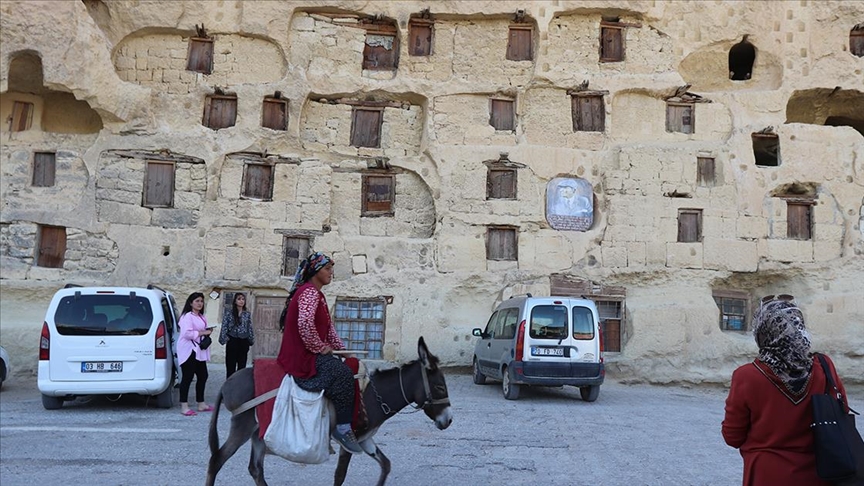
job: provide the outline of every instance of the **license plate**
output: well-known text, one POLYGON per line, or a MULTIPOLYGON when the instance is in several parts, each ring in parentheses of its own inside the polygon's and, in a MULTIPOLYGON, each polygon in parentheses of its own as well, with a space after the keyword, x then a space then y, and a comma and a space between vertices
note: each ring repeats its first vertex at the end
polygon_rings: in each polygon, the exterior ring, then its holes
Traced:
POLYGON ((81 372, 123 372, 123 362, 122 361, 118 362, 81 362, 81 372))
POLYGON ((537 356, 553 356, 564 357, 564 348, 554 348, 536 347, 532 347, 532 355, 537 356))

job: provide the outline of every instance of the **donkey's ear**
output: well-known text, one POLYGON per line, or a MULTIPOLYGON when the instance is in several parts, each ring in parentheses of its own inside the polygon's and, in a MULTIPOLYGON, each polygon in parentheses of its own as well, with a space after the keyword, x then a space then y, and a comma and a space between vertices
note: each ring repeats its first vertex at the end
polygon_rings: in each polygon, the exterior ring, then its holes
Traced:
POLYGON ((427 369, 432 370, 437 368, 438 359, 430 353, 426 345, 423 337, 421 336, 418 341, 418 353, 420 361, 427 369))

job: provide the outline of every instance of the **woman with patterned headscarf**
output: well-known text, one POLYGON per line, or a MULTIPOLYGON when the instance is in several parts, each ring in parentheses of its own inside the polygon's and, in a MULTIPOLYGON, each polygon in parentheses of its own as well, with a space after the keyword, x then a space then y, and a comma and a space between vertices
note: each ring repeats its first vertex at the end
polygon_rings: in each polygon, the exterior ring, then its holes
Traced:
MULTIPOLYGON (((727 444, 739 450, 744 462, 743 485, 748 486, 772 485, 797 486, 826 486, 830 484, 817 477, 813 435, 810 426, 812 419, 811 395, 825 393, 826 377, 818 360, 810 350, 811 343, 803 315, 792 295, 764 297, 754 317, 754 336, 759 349, 758 357, 752 362, 740 367, 733 373, 730 391, 726 402, 722 433, 727 444)), ((845 400, 845 390, 831 360, 825 355, 833 378, 845 400)))
POLYGON ((345 449, 353 453, 362 452, 351 427, 355 402, 353 371, 340 359, 332 354, 333 349, 345 349, 345 345, 339 337, 333 325, 324 295, 320 289, 331 282, 333 277, 333 259, 317 251, 299 264, 289 296, 289 302, 281 346, 277 360, 286 373, 292 375, 298 386, 308 391, 324 391, 324 395, 332 401, 335 408, 337 424, 333 436, 345 449))

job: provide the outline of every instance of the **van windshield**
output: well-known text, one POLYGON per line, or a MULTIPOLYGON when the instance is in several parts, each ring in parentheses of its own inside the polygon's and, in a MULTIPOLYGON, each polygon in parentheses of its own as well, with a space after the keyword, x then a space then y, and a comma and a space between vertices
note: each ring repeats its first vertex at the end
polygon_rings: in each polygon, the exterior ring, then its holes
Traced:
POLYGON ((573 338, 580 340, 592 340, 594 337, 594 320, 590 308, 574 306, 572 310, 573 316, 573 338))
POLYGON ((150 329, 154 318, 149 300, 143 297, 133 297, 129 295, 100 295, 91 295, 69 296, 61 299, 54 317, 55 325, 60 335, 145 335, 150 329))
POLYGON ((566 306, 562 305, 539 305, 532 308, 531 313, 530 338, 539 339, 563 339, 567 337, 568 333, 568 311, 566 306))

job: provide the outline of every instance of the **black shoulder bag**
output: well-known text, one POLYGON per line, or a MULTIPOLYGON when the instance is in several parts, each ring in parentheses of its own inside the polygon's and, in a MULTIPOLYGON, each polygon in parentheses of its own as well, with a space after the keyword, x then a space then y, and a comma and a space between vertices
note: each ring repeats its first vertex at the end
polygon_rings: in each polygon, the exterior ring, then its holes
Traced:
POLYGON ((199 348, 202 350, 206 350, 212 343, 212 339, 209 335, 205 335, 202 339, 199 344, 199 348))
POLYGON ((824 394, 814 394, 811 398, 813 417, 811 428, 814 433, 814 449, 816 457, 817 473, 821 479, 842 484, 864 484, 857 480, 864 480, 864 442, 856 428, 854 414, 859 414, 850 408, 850 413, 846 413, 842 395, 836 385, 829 367, 823 355, 816 354, 826 377, 826 385, 824 394))

